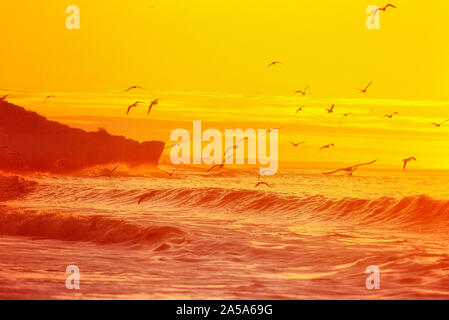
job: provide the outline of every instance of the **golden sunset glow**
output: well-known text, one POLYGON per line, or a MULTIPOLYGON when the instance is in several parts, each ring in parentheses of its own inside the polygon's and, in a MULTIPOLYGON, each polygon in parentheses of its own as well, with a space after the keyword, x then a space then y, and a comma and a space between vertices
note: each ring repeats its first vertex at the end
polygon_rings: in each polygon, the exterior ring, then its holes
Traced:
POLYGON ((398 8, 381 12, 379 30, 368 30, 364 24, 368 16, 365 10, 373 1, 347 1, 343 4, 336 1, 236 1, 217 2, 207 0, 179 1, 135 1, 131 4, 121 1, 76 1, 81 13, 81 30, 66 30, 65 25, 67 1, 47 1, 43 3, 30 1, 2 2, 0 14, 3 48, 0 52, 0 87, 4 93, 11 93, 9 100, 58 121, 89 130, 104 127, 110 132, 141 140, 156 139, 168 142, 171 130, 178 128, 191 129, 193 120, 202 120, 205 127, 223 128, 267 128, 280 127, 280 161, 308 163, 335 162, 350 163, 378 158, 378 166, 401 167, 403 158, 413 155, 420 159, 413 168, 449 168, 449 126, 434 127, 430 122, 441 122, 449 118, 449 41, 448 1, 435 1, 422 8, 417 0, 398 3, 398 8), (146 114, 146 106, 126 117, 126 107, 137 100, 150 101, 155 98, 162 98, 149 119, 146 114), (324 155, 317 152, 320 146, 332 142, 337 147, 324 155), (138 85, 147 89, 127 94, 123 91, 131 85, 138 85), (304 146, 292 149, 289 141, 307 141, 304 146), (307 96, 292 93, 309 85, 307 96), (372 85, 364 95, 355 89, 365 87, 372 80, 372 85), (53 93, 57 98, 44 104, 42 98, 53 93), (336 104, 335 113, 328 115, 324 109, 336 104), (398 116, 391 119, 381 117, 398 111, 398 116), (301 105, 308 106, 295 117, 295 111, 301 105), (271 61, 282 61, 279 65, 265 68, 271 61), (339 124, 343 113, 353 113, 339 124))
MULTIPOLYGON (((448 299, 449 266, 449 1, 386 0, 130 0, 1 0, 0 8, 0 300, 51 300, 66 299, 157 300, 146 311, 195 318, 217 318, 224 314, 257 318, 280 315, 286 305, 278 306, 270 300, 371 299, 448 299), (181 303, 161 304, 158 300, 177 300, 181 303), (218 300, 208 309, 204 300, 218 300)), ((302 306, 291 305, 296 315, 303 311, 302 306)))

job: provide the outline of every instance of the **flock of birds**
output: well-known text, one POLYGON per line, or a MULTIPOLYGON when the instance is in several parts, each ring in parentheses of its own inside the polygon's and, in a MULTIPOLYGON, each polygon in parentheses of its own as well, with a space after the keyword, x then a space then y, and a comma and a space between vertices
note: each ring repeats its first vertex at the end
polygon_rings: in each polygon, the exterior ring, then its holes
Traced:
MULTIPOLYGON (((326 174, 331 174, 339 172, 344 172, 351 176, 353 175, 354 171, 358 169, 359 167, 374 164, 378 159, 368 162, 362 163, 328 172, 323 173, 326 174)), ((410 161, 418 161, 415 157, 411 156, 402 160, 402 169, 405 170, 407 165, 410 161)), ((358 89, 361 94, 366 94, 373 83, 371 80, 365 87, 358 89)), ((300 90, 294 91, 295 94, 299 94, 306 97, 308 89, 311 87, 307 85, 304 89, 300 90)), ((398 8, 391 4, 387 4, 384 8, 379 8, 375 11, 373 15, 377 14, 378 11, 386 11, 387 8, 398 8)), ((283 63, 280 61, 272 61, 267 65, 266 70, 275 66, 283 63)), ((319 152, 323 150, 335 147, 335 143, 330 143, 320 147, 319 152)), ((396 111, 389 114, 382 115, 382 118, 386 118, 391 119, 395 116, 400 115, 396 111)), ((288 141, 292 147, 298 147, 303 144, 305 144, 305 141, 297 142, 288 141)), ((435 122, 431 122, 432 125, 436 127, 440 127, 445 123, 449 122, 449 119, 439 123, 435 122)), ((325 109, 328 114, 334 113, 335 109, 335 104, 325 109)), ((260 181, 262 175, 259 175, 259 180, 255 186, 265 185, 271 187, 267 182, 260 181)), ((352 113, 344 113, 341 117, 339 123, 341 124, 344 119, 352 115, 352 113)), ((307 106, 303 105, 296 108, 295 117, 300 112, 307 106)), ((224 161, 223 164, 216 165, 210 168, 208 171, 209 172, 216 168, 222 169, 224 165, 224 161)), ((239 147, 239 143, 233 146, 234 150, 239 147)))
MULTIPOLYGON (((217 170, 223 169, 226 161, 234 155, 227 156, 230 151, 239 148, 242 142, 249 138, 243 138, 234 145, 226 150, 223 155, 224 159, 222 163, 214 165, 207 170, 207 173, 217 170)), ((328 172, 325 172, 326 175, 340 172, 344 172, 352 176, 355 170, 362 166, 374 164, 378 160, 373 160, 373 161, 362 163, 328 172)), ((143 101, 136 101, 127 107, 126 111, 126 115, 129 115, 130 111, 135 108, 144 103, 143 101)), ((394 5, 390 3, 383 7, 376 9, 373 15, 374 16, 380 11, 384 12, 389 8, 398 8, 394 5)), ((151 101, 149 105, 147 115, 151 113, 152 109, 159 104, 160 99, 158 98, 151 101)), ((403 159, 403 170, 406 169, 407 164, 411 161, 418 161, 414 156, 403 159)), ((361 94, 366 94, 373 83, 371 80, 365 87, 358 89, 361 94)), ((305 89, 294 91, 295 94, 306 96, 310 86, 306 86, 305 89)), ((124 91, 129 92, 135 90, 144 90, 144 88, 137 85, 132 85, 124 91)), ((272 68, 283 63, 280 61, 272 61, 267 65, 266 69, 272 68)), ((323 150, 335 147, 335 143, 330 143, 320 147, 319 152, 323 150)), ((271 187, 267 182, 260 181, 262 175, 259 175, 258 181, 255 186, 256 187, 264 185, 271 187)), ((390 119, 400 114, 397 112, 393 112, 385 115, 381 118, 386 118, 390 119)), ((186 140, 172 145, 166 146, 165 149, 169 149, 176 146, 178 147, 190 140, 186 140)), ((174 170, 170 171, 159 170, 171 177, 178 170, 177 166, 174 170)), ((295 142, 289 141, 292 147, 298 147, 301 145, 305 144, 305 141, 295 142)), ((335 104, 324 110, 329 114, 335 113, 335 104)), ((430 123, 436 127, 440 127, 449 121, 449 119, 439 123, 435 122, 430 123)), ((352 113, 344 113, 341 117, 339 123, 340 125, 344 119, 352 115, 352 113)), ((111 177, 119 166, 115 166, 109 173, 101 176, 106 176, 111 177)), ((296 108, 295 116, 307 107, 303 105, 296 108)), ((45 103, 50 99, 55 98, 55 95, 47 95, 43 102, 45 103)), ((9 95, 0 96, 0 101, 5 101, 9 95)), ((270 129, 269 132, 270 132, 275 129, 270 129)))
MULTIPOLYGON (((378 161, 376 160, 370 162, 358 164, 348 167, 339 169, 329 172, 323 174, 331 174, 339 172, 346 172, 347 174, 352 176, 354 171, 360 167, 372 164, 378 161)), ((402 160, 403 164, 402 169, 405 170, 408 162, 413 161, 417 161, 417 159, 413 156, 402 160)), ((361 94, 366 94, 368 90, 373 83, 371 80, 364 88, 358 89, 361 94)), ((307 94, 307 90, 311 87, 307 86, 302 90, 298 90, 293 93, 300 94, 304 96, 307 94)), ((391 119, 395 116, 400 114, 397 112, 392 112, 392 113, 383 115, 382 118, 386 118, 391 119)), ((319 148, 319 152, 325 149, 335 147, 335 143, 330 143, 319 148)), ((334 113, 335 108, 335 104, 332 104, 329 108, 325 108, 325 111, 329 114, 334 113)), ((431 122, 432 125, 436 127, 440 127, 449 121, 449 119, 439 123, 435 122, 431 122)), ((293 147, 297 147, 305 143, 305 140, 297 143, 289 141, 293 147)), ((343 119, 354 114, 352 113, 344 113, 341 117, 339 123, 342 123, 343 119)), ((269 64, 267 68, 283 63, 279 61, 274 61, 269 64)), ((300 112, 307 106, 303 105, 296 109, 295 116, 300 112)), ((389 7, 397 8, 389 3, 386 7, 377 9, 384 11, 389 7)), ((263 183, 258 183, 259 185, 263 183)))
MULTIPOLYGON (((227 148, 223 155, 225 157, 222 163, 214 165, 207 169, 207 173, 217 170, 223 169, 227 160, 233 157, 233 155, 228 156, 230 151, 238 149, 245 140, 249 138, 242 138, 234 145, 227 148)), ((374 160, 366 163, 362 163, 328 172, 323 173, 327 175, 340 172, 344 172, 351 176, 359 167, 374 164, 378 160, 374 160)), ((402 170, 406 169, 407 164, 411 161, 418 161, 414 156, 403 159, 403 163, 402 170)), ((149 115, 153 107, 159 104, 160 99, 154 99, 149 105, 147 114, 149 115)), ((143 101, 137 101, 127 107, 126 114, 128 115, 132 108, 134 108, 143 103, 143 101)), ((255 185, 256 188, 263 185, 270 187, 272 186, 265 181, 261 181, 261 176, 259 173, 258 181, 255 185)), ((185 140, 178 143, 167 146, 163 149, 170 149, 174 147, 179 147, 190 140, 185 140)), ((306 96, 310 86, 306 86, 303 90, 298 90, 293 93, 306 96)), ((373 82, 371 81, 363 89, 357 89, 361 94, 366 94, 373 82)), ((112 177, 113 173, 117 170, 119 166, 115 166, 109 173, 98 176, 101 177, 112 177)), ((320 147, 319 152, 323 150, 335 147, 335 143, 330 143, 320 147)), ((292 147, 298 147, 306 143, 305 141, 295 142, 289 141, 292 147)), ((158 170, 172 177, 178 169, 177 166, 173 171, 158 170)), ((335 104, 324 110, 329 114, 334 113, 335 109, 335 104)), ((397 112, 392 112, 391 114, 387 114, 382 117, 391 119, 395 116, 400 114, 397 112)), ((430 123, 436 127, 440 127, 449 121, 449 119, 439 123, 435 122, 430 123)), ((125 90, 127 92, 137 89, 143 89, 141 86, 134 85, 125 90)), ((274 61, 267 65, 267 68, 283 63, 279 61, 274 61)), ((307 106, 303 105, 296 109, 295 115, 304 110, 307 106)), ((343 119, 353 114, 351 113, 346 113, 342 115, 339 123, 343 122, 343 119)), ((53 95, 47 95, 43 102, 45 103, 50 99, 56 97, 53 95)), ((6 101, 6 99, 9 95, 0 96, 0 101, 6 101)), ((276 129, 283 129, 281 128, 269 129, 268 133, 276 129)))
MULTIPOLYGON (((153 99, 155 100, 151 101, 149 106, 148 109, 147 115, 149 115, 151 112, 152 108, 159 104, 160 99, 153 99)), ((127 107, 126 115, 127 114, 128 116, 131 110, 131 109, 136 107, 140 104, 145 103, 142 101, 137 101, 127 107)), ((127 92, 128 92, 135 89, 140 89, 144 90, 145 89, 141 87, 136 85, 134 85, 125 90, 127 92)))
MULTIPOLYGON (((238 149, 245 140, 249 138, 242 138, 234 145, 227 148, 223 155, 224 159, 221 164, 216 164, 207 169, 207 173, 217 170, 223 169, 227 160, 233 157, 233 155, 227 156, 230 151, 238 149)), ((351 176, 359 167, 374 164, 378 159, 364 163, 356 164, 352 166, 338 169, 333 171, 322 173, 327 175, 340 172, 344 172, 351 176)), ((259 174, 258 181, 255 185, 256 188, 263 185, 271 188, 270 184, 261 180, 262 175, 259 174)), ((371 80, 365 87, 358 89, 361 94, 366 94, 373 83, 371 80)), ((417 161, 414 156, 403 159, 403 171, 410 161, 417 161)), ((295 94, 299 94, 305 97, 310 86, 306 86, 303 90, 294 91, 295 94)), ((170 149, 174 147, 179 147, 184 143, 188 142, 190 140, 185 140, 178 143, 167 146, 164 149, 170 149)), ((319 152, 323 150, 335 147, 335 143, 330 143, 320 147, 319 152)), ((292 147, 298 147, 306 143, 305 141, 295 142, 289 141, 292 147)), ((391 112, 393 113, 383 115, 382 118, 386 118, 391 119, 400 113, 396 112, 391 112)), ((158 170, 171 177, 179 168, 175 168, 174 170, 170 171, 158 170)), ((335 104, 324 110, 329 114, 335 113, 335 104)), ((267 69, 283 63, 279 61, 274 61, 268 64, 267 69)), ((440 127, 444 124, 449 121, 449 119, 440 123, 430 122, 436 127, 440 127)), ((354 113, 344 113, 340 119, 339 123, 341 124, 344 118, 348 117, 354 113)), ((296 109, 295 116, 307 107, 303 105, 296 109)), ((142 102, 138 101, 128 107, 127 114, 128 114, 131 108, 135 107, 142 102)), ((148 113, 150 112, 152 107, 158 103, 159 99, 157 99, 151 102, 148 113)), ((135 89, 144 89, 139 86, 132 86, 125 91, 129 91, 135 89)), ((276 129, 283 129, 281 128, 275 128, 268 131, 269 132, 276 129)), ((384 8, 380 8, 379 10, 384 10, 384 8)))
MULTIPOLYGON (((365 163, 357 164, 353 166, 339 169, 329 172, 323 174, 331 174, 339 172, 345 172, 350 175, 361 166, 369 165, 374 163, 378 160, 365 163)), ((373 14, 373 18, 380 10, 384 12, 389 8, 398 8, 394 5, 389 3, 383 7, 377 8, 373 14)), ((413 156, 402 160, 403 164, 402 169, 405 170, 408 162, 413 161, 417 161, 417 159, 413 156)), ((358 89, 362 94, 366 94, 372 84, 371 80, 363 89, 358 89)), ((308 90, 311 86, 307 86, 302 90, 298 90, 293 93, 297 94, 306 95, 308 90)), ((395 116, 400 114, 397 112, 393 112, 390 114, 386 114, 381 118, 386 118, 391 119, 395 116)), ((280 61, 274 61, 268 64, 267 69, 283 63, 280 61)), ((318 150, 320 151, 331 148, 336 146, 332 143, 323 146, 318 150)), ((440 123, 434 122, 430 123, 436 127, 440 127, 444 124, 449 121, 448 119, 440 123)), ((334 113, 335 106, 334 104, 330 107, 325 109, 329 114, 334 113)), ((353 114, 351 113, 344 113, 339 122, 341 124, 343 120, 353 114)), ((290 141, 290 143, 293 147, 297 147, 300 145, 305 143, 305 141, 300 142, 296 143, 290 141)), ((303 105, 296 109, 295 115, 304 110, 305 106, 303 105)), ((263 183, 259 182, 256 187, 263 183)))

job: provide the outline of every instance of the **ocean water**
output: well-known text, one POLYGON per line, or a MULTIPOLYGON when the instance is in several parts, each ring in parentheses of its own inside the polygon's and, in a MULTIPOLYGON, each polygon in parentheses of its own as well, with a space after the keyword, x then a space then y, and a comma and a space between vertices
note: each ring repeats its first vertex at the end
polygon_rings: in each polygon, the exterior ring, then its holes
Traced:
POLYGON ((323 175, 321 170, 281 170, 276 176, 263 178, 271 187, 254 185, 258 180, 256 170, 227 169, 208 175, 204 169, 182 168, 171 177, 161 172, 132 174, 119 168, 113 177, 98 177, 98 172, 86 172, 78 176, 31 175, 21 178, 1 177, 0 185, 0 298, 5 299, 332 299, 447 299, 449 292, 449 173, 445 171, 380 171, 361 170, 353 175, 323 175), (67 290, 65 269, 69 265, 77 265, 80 271, 80 290, 67 290), (367 266, 377 265, 380 270, 380 290, 368 290, 365 285, 367 266))

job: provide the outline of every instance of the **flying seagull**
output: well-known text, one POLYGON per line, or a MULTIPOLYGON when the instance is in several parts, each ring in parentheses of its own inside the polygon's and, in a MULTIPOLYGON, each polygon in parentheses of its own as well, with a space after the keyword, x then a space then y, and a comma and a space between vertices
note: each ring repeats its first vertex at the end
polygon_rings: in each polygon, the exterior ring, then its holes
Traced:
POLYGON ((176 146, 180 147, 180 145, 187 142, 191 140, 192 138, 188 139, 187 139, 178 143, 164 147, 164 149, 170 149, 176 146))
POLYGON ((132 107, 133 108, 138 106, 138 104, 144 103, 141 101, 136 101, 136 102, 129 106, 127 110, 127 115, 128 115, 132 107))
POLYGON ((436 127, 442 127, 440 126, 447 122, 449 121, 449 119, 447 120, 446 120, 440 123, 430 122, 436 127))
POLYGON ((237 143, 238 146, 240 143, 249 139, 248 137, 243 137, 245 138, 241 138, 237 143))
POLYGON ((274 61, 270 63, 269 63, 266 69, 267 69, 278 64, 282 64, 282 62, 278 61, 274 61))
POLYGON ((298 112, 303 110, 303 108, 307 107, 305 106, 300 106, 296 111, 295 116, 296 116, 298 112))
POLYGON ((238 143, 230 147, 228 147, 224 154, 225 157, 229 151, 232 150, 237 150, 235 149, 239 148, 241 142, 242 142, 249 139, 250 138, 246 137, 241 139, 237 142, 238 143))
POLYGON ((393 118, 394 115, 398 115, 400 113, 396 112, 394 112, 388 115, 384 115, 383 118, 387 117, 388 118, 390 119, 393 118))
POLYGON ((369 82, 369 83, 365 88, 361 89, 356 89, 360 91, 360 93, 366 93, 368 88, 371 86, 372 82, 373 81, 369 82))
POLYGON ((347 113, 343 114, 339 122, 341 125, 341 123, 345 117, 348 117, 350 115, 354 115, 351 113, 347 113))
POLYGON ((408 162, 411 161, 417 161, 415 157, 410 157, 403 160, 403 169, 404 171, 406 167, 408 162))
POLYGON ((310 89, 310 86, 306 86, 304 90, 298 90, 293 93, 300 94, 302 94, 304 97, 306 94, 306 92, 309 87, 310 89))
POLYGON ((159 99, 154 99, 156 100, 153 100, 150 104, 148 111, 148 115, 149 115, 153 107, 157 105, 159 103, 159 99))
POLYGON ((133 85, 135 86, 132 86, 125 90, 127 92, 131 91, 129 90, 138 89, 143 89, 141 90, 145 89, 139 86, 133 85))
POLYGON ((265 185, 270 188, 271 188, 271 184, 270 186, 267 182, 257 182, 256 186, 255 184, 255 188, 256 188, 261 185, 265 185))
POLYGON ((336 146, 332 143, 325 145, 321 147, 319 151, 323 151, 321 150, 326 149, 336 146))
POLYGON ((385 7, 381 8, 377 8, 374 13, 373 16, 375 16, 378 11, 383 11, 385 12, 388 7, 397 8, 395 5, 391 4, 387 4, 385 7))
POLYGON ((235 150, 240 146, 237 144, 235 145, 234 145, 230 147, 228 147, 224 153, 224 155, 225 157, 230 150, 235 150))
POLYGON ((45 96, 44 103, 46 103, 48 99, 56 97, 52 95, 48 95, 46 98, 45 96))
POLYGON ((231 156, 227 158, 220 164, 215 165, 211 167, 207 170, 208 173, 217 168, 220 169, 222 169, 224 167, 225 163, 226 160, 234 156, 231 156))
POLYGON ((305 143, 305 141, 300 142, 296 143, 289 141, 290 144, 294 147, 298 147, 300 145, 305 143))
POLYGON ((353 166, 348 167, 339 169, 329 172, 322 173, 327 175, 335 173, 343 171, 343 172, 347 172, 350 175, 352 175, 355 170, 359 168, 357 167, 363 166, 370 165, 376 162, 377 160, 377 159, 370 162, 365 163, 357 164, 353 166))
POLYGON ((283 129, 283 127, 279 127, 270 129, 263 135, 260 137, 263 137, 267 135, 272 132, 272 131, 277 130, 283 129))
POLYGON ((324 108, 326 109, 328 113, 333 113, 334 111, 335 105, 334 104, 329 108, 324 108))
POLYGON ((173 177, 173 175, 178 169, 179 168, 175 168, 173 171, 169 172, 159 169, 159 171, 160 171, 167 174, 167 175, 171 177, 172 175, 173 177))

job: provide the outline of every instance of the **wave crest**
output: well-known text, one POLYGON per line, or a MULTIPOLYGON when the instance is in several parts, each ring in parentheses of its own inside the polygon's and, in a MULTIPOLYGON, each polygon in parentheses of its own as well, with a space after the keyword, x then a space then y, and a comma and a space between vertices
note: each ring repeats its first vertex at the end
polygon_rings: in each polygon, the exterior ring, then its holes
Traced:
POLYGON ((167 247, 168 243, 177 244, 184 243, 186 234, 181 230, 177 228, 169 226, 154 226, 146 227, 131 223, 118 219, 112 219, 100 216, 81 216, 56 212, 28 211, 0 208, 0 234, 12 236, 23 236, 68 241, 86 241, 101 244, 119 244, 150 245, 156 248, 167 247))
POLYGON ((181 188, 177 189, 153 190, 137 197, 139 204, 150 201, 168 203, 175 206, 186 206, 197 208, 217 209, 221 208, 228 209, 234 212, 249 213, 253 212, 268 213, 278 216, 312 218, 316 220, 329 221, 333 220, 338 221, 350 220, 360 224, 388 223, 389 226, 399 226, 411 225, 420 226, 431 225, 441 227, 449 227, 449 200, 438 200, 424 195, 407 197, 400 199, 385 197, 377 199, 358 199, 354 198, 332 199, 319 195, 304 197, 254 190, 244 190, 217 188, 206 189, 181 188))
POLYGON ((38 183, 34 181, 29 181, 17 176, 6 176, 0 175, 0 201, 14 200, 30 192, 33 186, 38 183))

